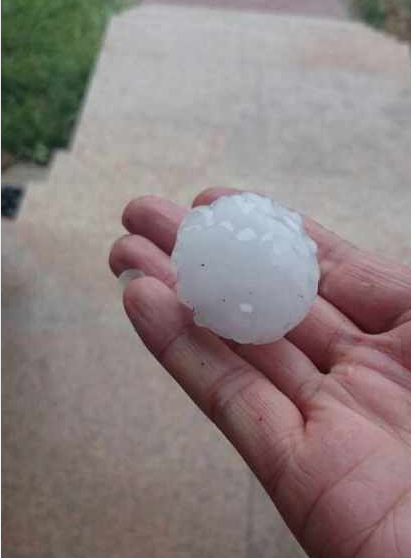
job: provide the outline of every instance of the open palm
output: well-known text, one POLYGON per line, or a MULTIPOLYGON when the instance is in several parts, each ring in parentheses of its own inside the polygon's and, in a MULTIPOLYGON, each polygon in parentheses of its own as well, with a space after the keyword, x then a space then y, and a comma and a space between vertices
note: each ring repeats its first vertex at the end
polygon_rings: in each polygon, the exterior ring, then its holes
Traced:
MULTIPOLYGON (((314 557, 353 558, 411 557, 411 270, 358 250, 311 220, 305 219, 306 230, 318 244, 321 275, 319 295, 306 319, 284 339, 265 346, 239 345, 225 341, 193 325, 191 313, 178 303, 174 290, 176 275, 168 259, 185 209, 160 198, 146 197, 130 202, 124 213, 123 222, 129 233, 115 243, 110 256, 111 267, 117 275, 127 269, 140 269, 147 276, 130 282, 123 295, 126 311, 137 332, 154 355, 235 446, 258 477, 287 523, 307 552, 314 557)), ((228 195, 235 190, 212 189, 202 193, 195 200, 195 205, 208 204, 222 194, 228 195)))

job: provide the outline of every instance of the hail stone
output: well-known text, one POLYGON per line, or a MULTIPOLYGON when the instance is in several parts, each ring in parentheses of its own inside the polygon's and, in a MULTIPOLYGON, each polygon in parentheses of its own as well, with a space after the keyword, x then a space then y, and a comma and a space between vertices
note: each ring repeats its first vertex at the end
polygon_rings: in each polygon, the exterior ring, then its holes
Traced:
POLYGON ((180 301, 193 310, 194 322, 199 326, 207 328, 223 338, 232 339, 239 343, 265 344, 278 340, 302 321, 316 297, 320 272, 316 256, 317 245, 306 233, 300 215, 272 202, 269 198, 250 193, 236 195, 221 197, 209 206, 196 207, 187 214, 179 228, 175 247, 171 257, 177 268, 177 294, 180 301))

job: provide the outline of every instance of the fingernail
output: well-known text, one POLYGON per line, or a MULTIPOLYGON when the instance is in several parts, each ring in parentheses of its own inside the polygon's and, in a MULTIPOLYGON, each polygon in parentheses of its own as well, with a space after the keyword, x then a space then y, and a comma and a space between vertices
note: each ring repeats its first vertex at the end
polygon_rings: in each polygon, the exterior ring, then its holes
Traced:
POLYGON ((124 271, 123 271, 118 278, 119 285, 121 286, 122 290, 124 290, 130 281, 135 279, 144 277, 145 273, 141 270, 137 269, 129 269, 124 271))

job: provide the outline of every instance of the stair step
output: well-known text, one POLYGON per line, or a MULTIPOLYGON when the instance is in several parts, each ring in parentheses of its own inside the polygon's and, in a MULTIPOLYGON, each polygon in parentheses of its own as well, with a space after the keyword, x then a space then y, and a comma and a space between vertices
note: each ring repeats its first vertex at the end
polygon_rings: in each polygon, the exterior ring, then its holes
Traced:
POLYGON ((150 4, 165 5, 190 5, 191 7, 221 9, 241 11, 248 11, 270 13, 282 13, 298 15, 306 15, 318 17, 347 18, 349 10, 347 0, 242 0, 144 0, 144 5, 150 4))
MULTIPOLYGON (((113 19, 91 87, 71 152, 57 155, 47 189, 47 213, 57 226, 85 226, 96 233, 103 228, 113 235, 121 231, 120 214, 128 199, 149 193, 163 195, 187 205, 200 189, 211 184, 229 185, 266 192, 280 201, 309 214, 367 248, 386 251, 405 261, 411 258, 403 240, 411 235, 411 226, 406 209, 411 203, 409 147, 411 143, 411 85, 408 54, 402 45, 356 23, 224 11, 148 5, 125 13, 113 19), (379 68, 381 52, 390 53, 391 62, 388 68, 379 68), (320 59, 321 47, 335 42, 334 59, 327 51, 320 59), (356 40, 361 58, 351 58, 356 40), (366 52, 365 46, 375 44, 375 54, 366 52)), ((29 194, 21 217, 35 219, 44 202, 39 189, 29 194)))
MULTIPOLYGON (((236 182, 222 180, 219 184, 235 186, 247 190, 255 190, 316 219, 324 225, 361 247, 411 265, 411 249, 408 241, 411 236, 411 222, 409 218, 409 208, 411 204, 411 190, 406 183, 380 182, 373 185, 368 181, 358 181, 349 185, 344 178, 334 176, 333 180, 301 178, 297 181, 288 175, 277 174, 269 181, 240 180, 236 182)), ((125 205, 132 199, 149 193, 165 197, 188 207, 199 190, 210 183, 179 182, 173 177, 168 181, 161 182, 154 174, 141 170, 138 181, 107 181, 101 173, 90 170, 90 165, 81 163, 70 154, 56 158, 56 170, 61 178, 53 179, 28 191, 19 219, 25 222, 39 223, 46 222, 54 229, 70 229, 83 230, 84 234, 104 238, 107 251, 116 237, 125 234, 120 219, 125 205)))

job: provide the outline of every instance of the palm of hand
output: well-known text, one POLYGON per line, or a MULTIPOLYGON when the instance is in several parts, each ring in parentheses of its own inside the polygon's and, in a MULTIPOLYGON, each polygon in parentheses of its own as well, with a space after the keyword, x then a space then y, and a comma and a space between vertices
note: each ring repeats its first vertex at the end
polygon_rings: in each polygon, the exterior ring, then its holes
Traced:
POLYGON ((314 556, 368 557, 389 556, 409 556, 411 548, 410 518, 411 512, 411 386, 406 378, 407 370, 398 361, 377 353, 372 347, 360 349, 352 344, 341 359, 337 358, 330 370, 315 387, 309 386, 315 391, 302 394, 301 401, 306 420, 304 432, 298 435, 291 463, 279 474, 270 490, 273 500, 285 503, 281 510, 284 516, 294 518, 290 525, 308 552, 314 556), (406 381, 392 381, 395 373, 404 374, 406 381))
MULTIPOLYGON (((307 218, 306 227, 318 244, 322 276, 319 296, 307 318, 286 339, 263 347, 228 344, 192 325, 191 316, 178 303, 172 289, 176 279, 168 258, 184 211, 173 204, 156 198, 144 198, 129 204, 124 215, 124 224, 131 234, 119 240, 113 248, 109 261, 115 274, 134 267, 157 279, 146 278, 131 282, 125 292, 125 307, 133 324, 147 346, 198 404, 218 425, 243 456, 259 478, 290 527, 311 556, 372 558, 411 555, 411 412, 411 272, 406 268, 390 264, 358 251, 307 218)), ((208 203, 226 191, 212 190, 201 194, 196 203, 208 203)))

